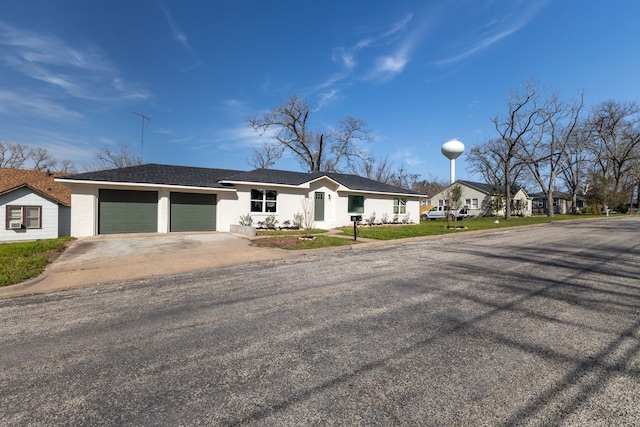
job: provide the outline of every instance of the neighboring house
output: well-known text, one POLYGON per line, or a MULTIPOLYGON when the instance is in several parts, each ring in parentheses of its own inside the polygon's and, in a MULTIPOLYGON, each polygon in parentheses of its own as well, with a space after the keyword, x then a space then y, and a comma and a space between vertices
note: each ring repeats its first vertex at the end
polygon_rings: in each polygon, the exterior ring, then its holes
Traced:
MULTIPOLYGON (((430 197, 426 202, 428 205, 439 206, 448 206, 447 193, 453 185, 459 184, 462 190, 461 203, 461 207, 465 207, 469 209, 469 216, 499 216, 504 215, 504 208, 496 210, 492 207, 496 206, 493 202, 496 196, 493 186, 488 184, 461 180, 458 180, 442 191, 430 197)), ((531 199, 523 188, 512 189, 513 215, 531 216, 531 199)))
POLYGON ((385 213, 390 219, 397 215, 401 218, 419 222, 419 193, 353 175, 334 173, 306 173, 264 169, 259 169, 248 172, 230 170, 151 164, 146 164, 118 169, 90 172, 58 178, 57 182, 65 184, 71 189, 72 211, 71 235, 76 237, 115 233, 198 231, 230 231, 231 225, 239 224, 240 217, 250 214, 255 224, 269 216, 274 216, 281 226, 286 221, 293 221, 294 215, 303 213, 306 203, 310 204, 316 228, 326 229, 351 224, 351 215, 363 215, 363 220, 375 213, 379 219, 385 213))
MULTIPOLYGON (((560 192, 553 192, 553 212, 556 214, 564 214, 571 213, 573 204, 573 199, 571 194, 560 192)), ((548 210, 546 197, 543 192, 531 194, 532 202, 532 212, 535 214, 547 214, 548 210)), ((585 197, 577 194, 576 203, 577 212, 581 212, 585 206, 585 197)))
POLYGON ((3 225, 0 229, 0 241, 17 241, 47 239, 70 235, 70 214, 71 192, 68 187, 54 181, 56 174, 41 171, 0 168, 0 220, 3 225))

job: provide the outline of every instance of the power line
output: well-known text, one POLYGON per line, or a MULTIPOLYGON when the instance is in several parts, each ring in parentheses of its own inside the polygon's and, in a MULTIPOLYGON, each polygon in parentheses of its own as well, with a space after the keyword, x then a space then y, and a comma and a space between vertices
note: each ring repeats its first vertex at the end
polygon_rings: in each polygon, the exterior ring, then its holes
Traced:
POLYGON ((150 117, 140 113, 134 112, 133 113, 141 118, 142 125, 141 136, 141 160, 143 159, 144 141, 144 127, 145 119, 150 122, 151 121, 150 117))

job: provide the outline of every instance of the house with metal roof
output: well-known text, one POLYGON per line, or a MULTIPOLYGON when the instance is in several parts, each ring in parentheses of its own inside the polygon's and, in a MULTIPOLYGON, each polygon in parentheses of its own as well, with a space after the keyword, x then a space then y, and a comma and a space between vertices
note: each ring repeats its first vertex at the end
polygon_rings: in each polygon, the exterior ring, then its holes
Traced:
POLYGON ((155 232, 162 233, 188 231, 230 231, 232 225, 239 224, 241 217, 249 215, 255 224, 269 217, 282 224, 307 211, 313 218, 315 228, 327 229, 351 224, 351 215, 397 217, 401 219, 419 222, 419 193, 354 175, 335 173, 308 173, 266 169, 244 171, 152 164, 124 168, 84 173, 58 178, 57 182, 68 186, 71 191, 71 235, 77 237, 101 234, 155 232))
POLYGON ((49 172, 8 168, 0 168, 0 222, 4 226, 0 228, 0 241, 19 241, 55 238, 70 235, 70 214, 71 192, 68 187, 54 181, 57 175, 49 172))
MULTIPOLYGON (((427 204, 435 206, 444 206, 448 205, 448 192, 453 185, 459 184, 462 190, 461 203, 461 207, 468 207, 469 215, 474 216, 499 216, 504 215, 504 208, 496 209, 495 197, 500 197, 500 190, 497 191, 492 185, 484 183, 461 180, 457 180, 442 191, 428 198, 427 204)), ((513 215, 531 216, 532 212, 532 206, 531 199, 526 192, 524 188, 514 188, 512 191, 513 215)))

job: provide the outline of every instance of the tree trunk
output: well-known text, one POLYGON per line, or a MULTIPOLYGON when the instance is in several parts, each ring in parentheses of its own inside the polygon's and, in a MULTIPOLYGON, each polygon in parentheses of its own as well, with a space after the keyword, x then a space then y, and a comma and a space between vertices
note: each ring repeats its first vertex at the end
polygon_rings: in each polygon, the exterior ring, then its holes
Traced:
POLYGON ((548 192, 546 193, 547 207, 547 216, 550 217, 554 217, 555 213, 555 210, 553 204, 553 194, 552 192, 548 192))
POLYGON ((509 174, 509 168, 505 166, 505 220, 511 219, 511 182, 509 174))

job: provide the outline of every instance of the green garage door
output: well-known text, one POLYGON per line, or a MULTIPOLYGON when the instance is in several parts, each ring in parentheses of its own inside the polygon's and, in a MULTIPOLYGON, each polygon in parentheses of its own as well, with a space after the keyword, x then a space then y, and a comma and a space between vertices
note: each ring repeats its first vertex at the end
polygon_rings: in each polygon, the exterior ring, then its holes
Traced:
POLYGON ((99 225, 98 234, 137 233, 157 232, 158 193, 153 191, 110 190, 101 189, 99 192, 99 225))
POLYGON ((208 194, 186 193, 178 193, 172 192, 170 196, 171 205, 170 214, 170 231, 174 232, 191 231, 216 231, 216 195, 208 194))

